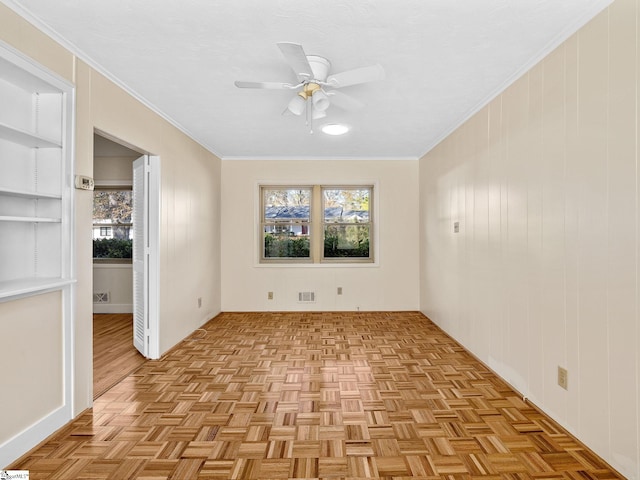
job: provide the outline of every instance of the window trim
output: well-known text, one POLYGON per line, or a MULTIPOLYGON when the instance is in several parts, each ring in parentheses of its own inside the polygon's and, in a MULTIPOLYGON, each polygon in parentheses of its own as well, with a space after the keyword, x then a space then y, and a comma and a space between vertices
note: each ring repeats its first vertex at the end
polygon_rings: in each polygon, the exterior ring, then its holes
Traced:
POLYGON ((258 246, 259 254, 259 262, 263 264, 297 264, 301 263, 308 264, 313 262, 313 213, 312 209, 314 189, 312 185, 300 184, 283 185, 261 184, 259 187, 259 234, 258 238, 260 239, 258 246), (309 218, 308 222, 299 222, 293 221, 280 223, 281 226, 288 225, 307 225, 309 233, 309 257, 265 257, 264 253, 264 240, 265 228, 269 225, 277 226, 277 222, 267 222, 264 215, 265 214, 264 193, 265 190, 310 190, 310 203, 309 218))
POLYGON ((359 263, 371 263, 375 262, 375 247, 378 241, 374 236, 374 220, 373 215, 376 209, 376 205, 374 199, 374 194, 375 190, 373 184, 365 184, 361 185, 320 185, 320 198, 321 230, 320 234, 322 241, 322 248, 320 250, 320 263, 346 263, 350 264, 359 263), (369 189, 369 221, 365 224, 369 226, 369 236, 370 244, 368 257, 324 257, 324 236, 325 226, 330 224, 347 225, 358 225, 353 223, 325 222, 324 190, 363 190, 369 189))
POLYGON ((254 217, 255 232, 254 245, 254 267, 315 268, 362 268, 380 267, 378 218, 379 214, 379 204, 378 199, 380 188, 377 179, 368 181, 339 183, 335 182, 320 182, 311 184, 307 182, 288 182, 284 184, 280 182, 258 181, 255 188, 254 217), (263 188, 274 189, 279 189, 312 188, 310 215, 310 259, 283 258, 271 259, 264 259, 264 231, 263 188), (356 257, 341 257, 324 259, 324 216, 322 212, 323 204, 323 189, 350 189, 367 188, 371 189, 370 198, 369 224, 370 228, 370 250, 368 258, 356 257))

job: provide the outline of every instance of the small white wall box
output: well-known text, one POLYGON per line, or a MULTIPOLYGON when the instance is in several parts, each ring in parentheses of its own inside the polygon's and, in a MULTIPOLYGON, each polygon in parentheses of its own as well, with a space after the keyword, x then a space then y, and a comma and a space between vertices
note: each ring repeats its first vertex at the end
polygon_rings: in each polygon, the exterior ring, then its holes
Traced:
POLYGON ((77 189, 90 190, 94 190, 94 181, 92 178, 84 176, 79 175, 75 175, 75 186, 77 189))

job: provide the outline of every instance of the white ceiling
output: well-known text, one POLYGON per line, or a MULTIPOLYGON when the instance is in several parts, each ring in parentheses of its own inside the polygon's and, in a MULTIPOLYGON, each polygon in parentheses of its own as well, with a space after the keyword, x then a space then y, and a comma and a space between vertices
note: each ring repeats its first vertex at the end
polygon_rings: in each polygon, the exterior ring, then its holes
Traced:
POLYGON ((52 35, 79 56, 144 101, 221 158, 320 159, 324 158, 417 159, 612 1, 603 0, 241 0, 0 0, 52 35), (343 137, 331 137, 316 131, 312 136, 302 117, 281 115, 293 93, 287 90, 252 90, 235 88, 233 80, 295 82, 295 77, 275 43, 282 41, 302 44, 306 53, 324 56, 332 62, 331 74, 379 62, 386 70, 386 80, 342 89, 367 105, 362 110, 348 113, 332 105, 325 120, 315 124, 346 123, 353 129, 343 137))

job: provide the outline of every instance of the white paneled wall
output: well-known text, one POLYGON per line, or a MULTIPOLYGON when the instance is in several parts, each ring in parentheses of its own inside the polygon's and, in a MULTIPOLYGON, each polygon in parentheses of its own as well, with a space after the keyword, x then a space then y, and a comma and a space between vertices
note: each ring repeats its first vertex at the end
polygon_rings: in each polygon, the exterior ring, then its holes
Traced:
POLYGON ((636 0, 618 0, 420 160, 421 310, 514 386, 627 477, 640 479, 639 434, 640 323, 638 319, 639 178, 638 171, 638 6, 636 0), (568 369, 568 391, 557 386, 557 366, 568 369), (454 233, 454 223, 459 221, 459 233, 454 233))

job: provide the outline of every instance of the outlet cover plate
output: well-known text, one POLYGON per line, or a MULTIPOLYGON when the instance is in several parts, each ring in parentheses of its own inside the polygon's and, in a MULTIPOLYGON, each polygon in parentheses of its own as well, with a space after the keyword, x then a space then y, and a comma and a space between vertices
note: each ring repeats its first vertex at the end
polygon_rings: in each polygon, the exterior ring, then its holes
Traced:
POLYGON ((568 373, 566 369, 562 367, 558 366, 557 382, 559 386, 565 389, 566 390, 568 390, 568 373))

